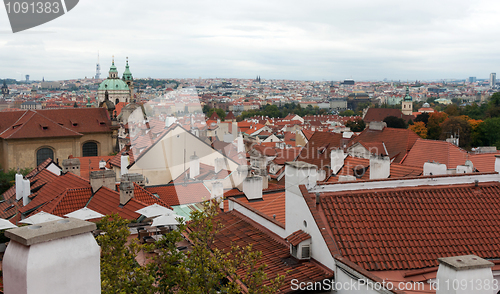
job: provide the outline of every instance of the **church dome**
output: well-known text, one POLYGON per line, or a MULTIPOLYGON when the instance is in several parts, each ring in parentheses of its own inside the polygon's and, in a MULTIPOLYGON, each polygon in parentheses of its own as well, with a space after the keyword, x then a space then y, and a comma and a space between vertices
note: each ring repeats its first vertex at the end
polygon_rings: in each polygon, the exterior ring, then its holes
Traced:
POLYGON ((104 80, 99 86, 98 90, 106 90, 111 91, 120 90, 124 90, 129 91, 129 87, 128 86, 125 82, 120 79, 113 79, 107 78, 109 79, 104 80))
POLYGON ((422 107, 425 108, 430 108, 430 104, 426 102, 427 103, 424 103, 422 107))

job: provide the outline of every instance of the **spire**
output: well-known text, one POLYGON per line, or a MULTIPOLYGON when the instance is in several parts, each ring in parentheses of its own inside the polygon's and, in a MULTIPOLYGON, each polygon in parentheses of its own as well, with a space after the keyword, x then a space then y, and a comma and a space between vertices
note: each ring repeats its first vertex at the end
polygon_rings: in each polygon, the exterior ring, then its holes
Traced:
POLYGON ((117 78, 118 78, 118 72, 116 67, 114 63, 114 56, 113 54, 112 60, 112 64, 109 71, 109 77, 110 79, 117 78))
POLYGON ((406 94, 404 98, 404 101, 412 101, 412 98, 409 94, 409 86, 407 86, 406 89, 406 94))
POLYGON ((133 78, 129 68, 128 59, 128 57, 126 57, 126 64, 125 71, 124 71, 122 79, 125 81, 129 81, 133 80, 133 78))

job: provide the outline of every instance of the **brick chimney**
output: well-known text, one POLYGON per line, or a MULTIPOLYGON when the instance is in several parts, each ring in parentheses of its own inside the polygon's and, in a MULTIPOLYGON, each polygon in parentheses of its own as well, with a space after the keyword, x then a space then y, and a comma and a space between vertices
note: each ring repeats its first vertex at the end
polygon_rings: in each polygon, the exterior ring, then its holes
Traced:
POLYGON ((115 183, 116 185, 116 175, 114 171, 112 170, 101 170, 97 171, 91 171, 90 174, 90 182, 92 189, 93 193, 95 193, 100 187, 104 186, 112 190, 116 190, 115 183))
POLYGON ((80 170, 81 164, 79 159, 77 158, 73 158, 71 155, 70 158, 66 159, 65 158, 62 162, 62 166, 63 172, 64 173, 70 172, 75 174, 76 175, 80 176, 80 170))
POLYGON ((12 229, 5 232, 5 236, 11 239, 6 250, 2 264, 4 289, 4 294, 37 294, 42 293, 61 294, 65 293, 94 294, 101 293, 100 282, 100 249, 91 232, 96 229, 96 224, 72 218, 60 220, 29 226, 12 229))
POLYGON ((387 156, 383 156, 374 155, 370 156, 370 168, 369 166, 370 174, 370 179, 384 179, 389 177, 390 175, 390 158, 387 156))
POLYGON ((474 255, 467 255, 463 256, 459 256, 442 258, 438 258, 439 266, 436 278, 439 286, 435 294, 492 294, 492 288, 485 289, 485 285, 493 285, 493 280, 492 267, 495 265, 491 262, 474 255))
POLYGON ((133 182, 127 181, 122 181, 120 184, 120 205, 125 205, 128 201, 134 197, 134 186, 133 182))

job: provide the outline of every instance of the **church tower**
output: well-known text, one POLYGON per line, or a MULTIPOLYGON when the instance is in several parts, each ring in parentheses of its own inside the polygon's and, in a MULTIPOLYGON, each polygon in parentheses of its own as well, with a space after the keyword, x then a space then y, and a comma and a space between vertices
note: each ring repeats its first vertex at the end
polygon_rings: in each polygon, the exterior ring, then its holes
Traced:
POLYGON ((3 86, 1 88, 1 95, 2 93, 4 100, 9 94, 9 89, 7 85, 5 79, 3 82, 3 86))
POLYGON ((413 105, 412 98, 409 94, 409 87, 407 86, 406 90, 406 94, 402 102, 402 113, 405 115, 412 115, 413 113, 413 105))
POLYGON ((128 86, 130 90, 130 95, 132 101, 133 99, 133 93, 134 85, 132 73, 130 71, 128 61, 128 56, 126 59, 126 65, 125 70, 123 74, 122 79, 128 86))

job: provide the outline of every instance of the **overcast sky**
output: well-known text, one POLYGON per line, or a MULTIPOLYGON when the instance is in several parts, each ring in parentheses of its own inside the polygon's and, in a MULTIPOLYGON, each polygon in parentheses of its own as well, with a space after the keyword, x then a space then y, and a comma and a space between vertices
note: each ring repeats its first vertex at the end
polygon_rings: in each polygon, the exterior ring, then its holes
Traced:
POLYGON ((125 57, 129 57, 131 70, 135 78, 151 77, 156 78, 211 78, 215 77, 254 78, 259 75, 264 79, 335 80, 350 78, 357 80, 420 80, 476 77, 487 78, 491 72, 500 72, 500 1, 440 0, 403 1, 399 0, 334 1, 256 0, 249 1, 191 0, 176 1, 162 0, 137 1, 123 0, 80 0, 79 4, 68 13, 51 22, 23 32, 12 34, 5 9, 0 9, 0 78, 6 77, 20 79, 26 74, 37 80, 43 77, 47 80, 81 78, 94 75, 99 50, 102 76, 107 76, 113 54, 120 74, 124 71, 125 57))

